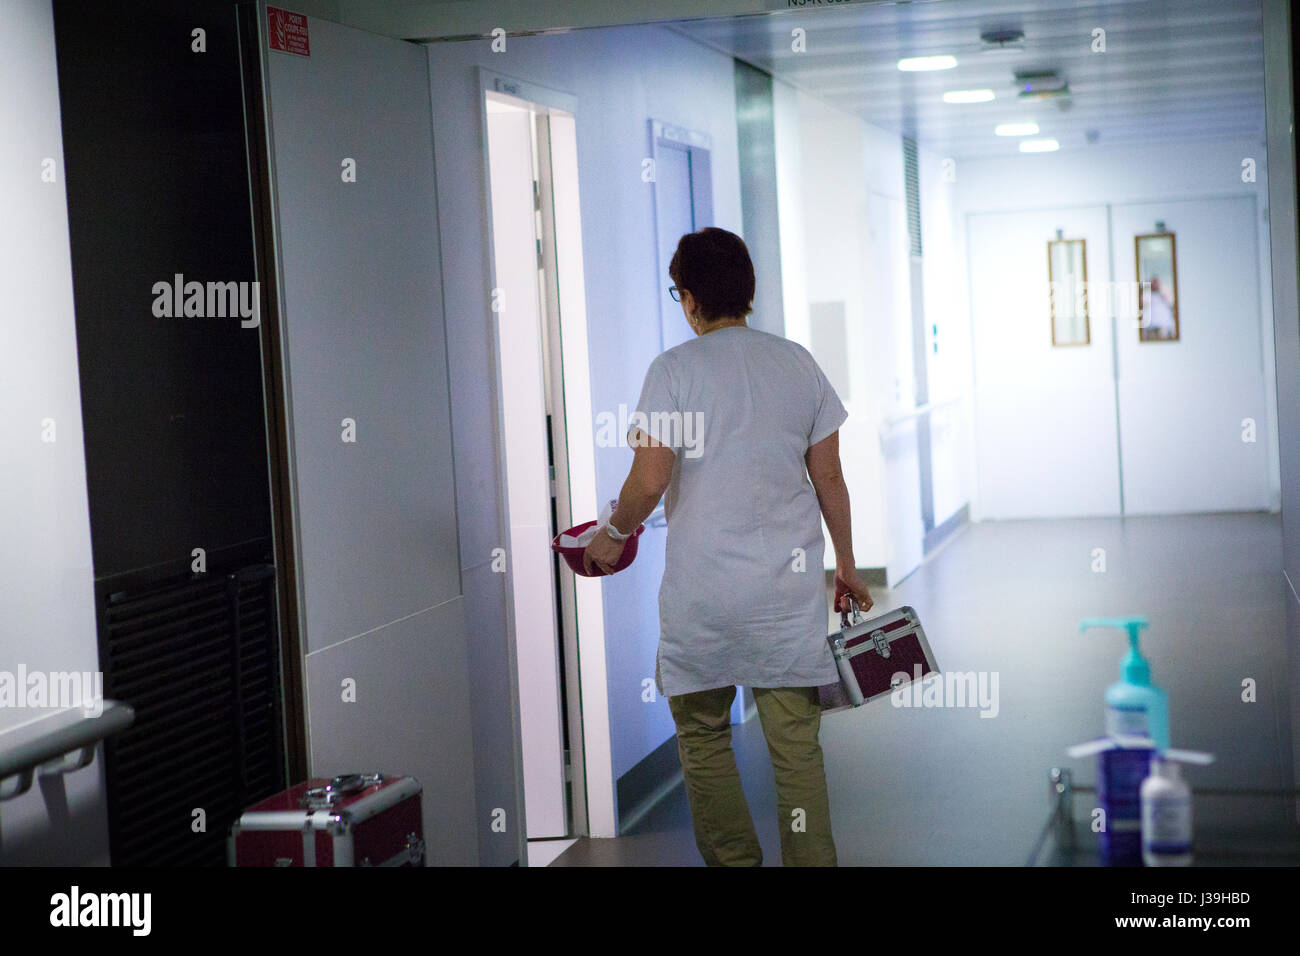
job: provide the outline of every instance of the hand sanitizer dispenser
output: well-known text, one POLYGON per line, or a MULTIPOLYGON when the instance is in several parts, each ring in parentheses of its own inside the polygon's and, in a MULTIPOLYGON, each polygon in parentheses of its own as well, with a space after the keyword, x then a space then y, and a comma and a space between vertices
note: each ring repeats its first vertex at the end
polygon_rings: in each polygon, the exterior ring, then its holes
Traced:
POLYGON ((1149 623, 1145 617, 1089 618, 1081 622, 1080 631, 1101 627, 1112 627, 1127 631, 1129 649, 1121 660, 1119 670, 1120 679, 1105 690, 1105 732, 1110 737, 1148 737, 1154 742, 1158 752, 1168 750, 1170 742, 1167 699, 1163 690, 1151 683, 1150 666, 1139 652, 1139 634, 1149 623))

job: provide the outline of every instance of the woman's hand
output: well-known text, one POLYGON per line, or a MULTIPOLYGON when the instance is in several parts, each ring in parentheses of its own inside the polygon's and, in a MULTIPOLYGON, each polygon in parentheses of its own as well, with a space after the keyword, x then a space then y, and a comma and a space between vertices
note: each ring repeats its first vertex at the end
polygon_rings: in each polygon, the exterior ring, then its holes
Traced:
POLYGON ((616 541, 601 528, 583 552, 583 561, 585 570, 590 574, 594 566, 606 574, 612 574, 614 566, 621 557, 626 541, 616 541))
POLYGON ((840 612, 850 612, 848 599, 850 595, 857 603, 861 613, 865 614, 874 604, 866 585, 858 575, 856 566, 837 566, 835 577, 835 611, 840 612))

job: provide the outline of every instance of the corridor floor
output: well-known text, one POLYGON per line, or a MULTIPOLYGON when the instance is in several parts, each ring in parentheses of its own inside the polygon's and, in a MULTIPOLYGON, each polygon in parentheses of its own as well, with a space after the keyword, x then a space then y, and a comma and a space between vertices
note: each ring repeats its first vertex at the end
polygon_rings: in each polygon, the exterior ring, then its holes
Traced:
MULTIPOLYGON (((1115 679, 1126 641, 1120 631, 1077 631, 1082 617, 1145 614, 1151 621, 1142 643, 1155 682, 1169 692, 1172 745, 1216 753, 1216 764, 1187 770, 1194 789, 1292 787, 1279 516, 1253 514, 988 522, 969 525, 895 589, 875 591, 875 613, 906 604, 917 608, 942 671, 985 672, 997 706, 901 708, 884 700, 824 718, 821 733, 840 865, 1023 865, 1049 812, 1047 774, 1052 766, 1070 767, 1078 784, 1094 783, 1093 761, 1067 759, 1065 747, 1102 734, 1102 693, 1115 679), (1243 681, 1251 677, 1258 687, 1255 703, 1242 701, 1243 681)), ((699 866, 684 789, 680 784, 626 834, 614 839, 580 839, 551 866, 699 866)), ((733 746, 764 853, 764 865, 781 865, 772 772, 759 722, 753 712, 733 732, 733 746)))

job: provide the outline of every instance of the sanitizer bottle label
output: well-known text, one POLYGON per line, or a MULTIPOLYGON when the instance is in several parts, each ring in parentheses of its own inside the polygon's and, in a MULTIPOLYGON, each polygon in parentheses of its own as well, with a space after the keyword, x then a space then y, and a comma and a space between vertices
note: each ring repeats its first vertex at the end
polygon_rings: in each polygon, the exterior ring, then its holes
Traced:
POLYGON ((1191 852, 1191 799, 1185 797, 1179 798, 1165 797, 1145 801, 1142 810, 1142 828, 1144 848, 1149 853, 1165 855, 1183 855, 1191 852))
POLYGON ((1148 736, 1147 712, 1144 708, 1128 709, 1122 709, 1114 707, 1106 707, 1106 732, 1108 736, 1148 736))

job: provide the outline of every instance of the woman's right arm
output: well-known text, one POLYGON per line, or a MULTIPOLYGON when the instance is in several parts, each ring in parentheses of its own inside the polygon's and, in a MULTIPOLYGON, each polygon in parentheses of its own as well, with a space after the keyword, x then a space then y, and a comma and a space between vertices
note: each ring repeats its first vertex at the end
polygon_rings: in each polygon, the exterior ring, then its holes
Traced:
POLYGON ((851 594, 865 613, 873 604, 866 585, 858 576, 852 548, 851 521, 849 497, 841 469, 838 446, 838 430, 821 441, 809 447, 805 455, 806 466, 830 534, 836 557, 836 610, 847 610, 840 602, 841 595, 851 594))

